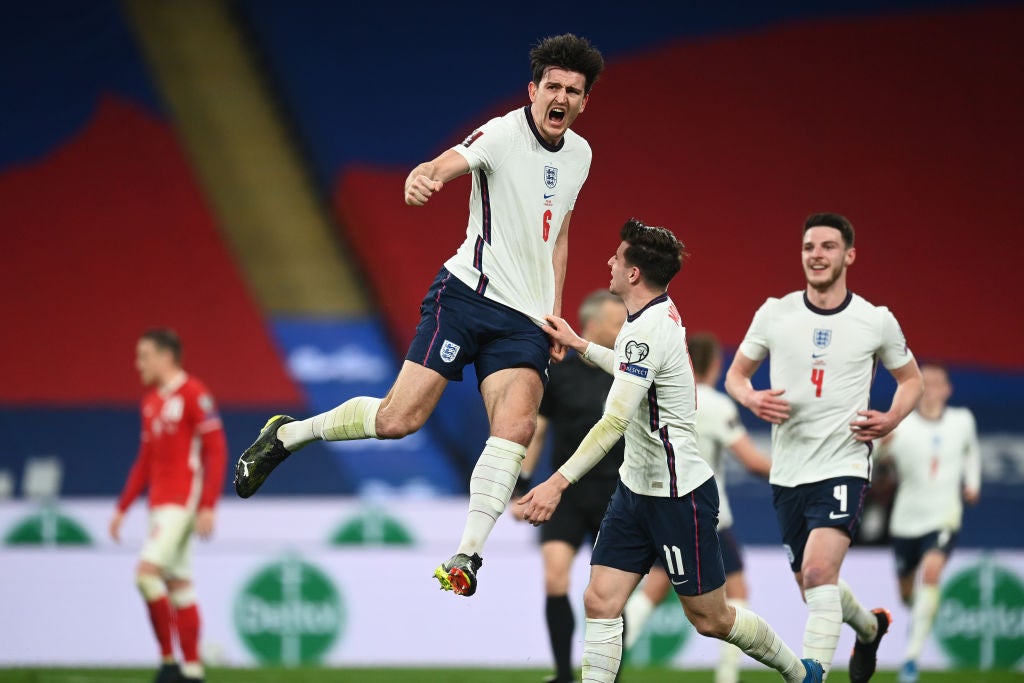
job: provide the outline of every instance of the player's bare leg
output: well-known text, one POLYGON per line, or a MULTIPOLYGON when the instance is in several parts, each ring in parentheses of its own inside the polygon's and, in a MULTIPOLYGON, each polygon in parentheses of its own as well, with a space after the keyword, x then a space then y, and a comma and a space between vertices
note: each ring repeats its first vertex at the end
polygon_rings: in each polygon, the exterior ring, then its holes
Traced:
POLYGON ((554 677, 549 682, 566 683, 574 681, 571 661, 572 639, 575 621, 572 607, 567 594, 569 589, 569 574, 577 551, 572 545, 563 541, 553 540, 544 542, 541 547, 544 567, 544 583, 546 599, 545 614, 556 672, 554 677))
POLYGON ((235 467, 235 488, 239 496, 248 497, 255 493, 272 471, 292 453, 315 440, 336 441, 365 439, 369 438, 394 439, 401 438, 418 430, 434 410, 447 384, 447 379, 435 371, 410 361, 405 361, 395 383, 383 399, 368 397, 355 397, 328 411, 299 422, 287 416, 274 416, 266 424, 257 439, 240 457, 235 467))
POLYGON ((727 604, 725 586, 697 596, 679 596, 687 618, 702 635, 719 639, 734 645, 755 660, 779 672, 787 683, 822 682, 824 673, 820 662, 810 659, 800 660, 766 621, 755 613, 742 607, 735 607, 727 604))
POLYGON ((652 613, 668 594, 671 588, 669 576, 660 566, 656 564, 647 575, 640 590, 633 593, 628 600, 624 608, 624 617, 629 626, 624 641, 625 649, 630 649, 636 643, 652 613))
POLYGON ((166 584, 161 569, 152 563, 144 561, 139 563, 136 572, 136 583, 143 598, 146 603, 152 626, 160 648, 161 664, 153 683, 176 683, 181 675, 173 653, 172 627, 173 617, 166 584))
POLYGON ((204 672, 199 655, 199 642, 200 620, 194 587, 191 581, 186 579, 168 579, 167 584, 170 601, 174 611, 174 626, 178 635, 178 640, 182 653, 183 663, 181 667, 182 683, 199 683, 203 680, 204 672))
POLYGON ((532 368, 508 368, 488 375, 481 383, 481 392, 489 418, 490 435, 473 471, 470 483, 470 502, 463 534, 456 554, 436 569, 434 574, 444 590, 453 590, 458 594, 468 596, 476 591, 476 572, 482 562, 480 553, 495 523, 507 505, 519 474, 523 458, 536 426, 536 416, 543 392, 543 384, 537 371, 532 368))

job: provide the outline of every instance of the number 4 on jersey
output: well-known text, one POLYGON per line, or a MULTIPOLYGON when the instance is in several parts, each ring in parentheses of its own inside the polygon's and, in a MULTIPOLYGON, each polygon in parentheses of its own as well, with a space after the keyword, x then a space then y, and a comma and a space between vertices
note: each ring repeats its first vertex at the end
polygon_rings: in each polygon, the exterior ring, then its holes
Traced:
POLYGON ((821 397, 822 393, 824 370, 823 368, 813 368, 811 374, 811 383, 816 386, 815 397, 821 397))

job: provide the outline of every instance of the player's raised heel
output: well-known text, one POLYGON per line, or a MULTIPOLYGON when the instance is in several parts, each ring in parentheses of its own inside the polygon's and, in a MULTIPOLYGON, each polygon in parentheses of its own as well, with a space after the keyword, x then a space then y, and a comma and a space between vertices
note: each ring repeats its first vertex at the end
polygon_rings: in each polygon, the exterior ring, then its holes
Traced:
POLYGON ((801 661, 805 668, 805 678, 803 679, 803 683, 822 683, 824 679, 824 672, 822 664, 818 661, 813 659, 802 659, 801 661))
POLYGON ((849 675, 851 683, 867 683, 875 672, 877 664, 877 652, 881 639, 888 631, 892 621, 891 613, 882 607, 871 610, 878 620, 878 629, 875 637, 870 643, 865 643, 857 639, 850 657, 849 668, 849 675))
POLYGON ((476 593, 477 583, 476 573, 482 565, 482 559, 476 552, 471 556, 461 553, 455 555, 446 562, 436 568, 433 575, 440 583, 441 590, 452 591, 456 594, 468 597, 476 593))
POLYGON ((292 417, 284 415, 275 415, 269 419, 252 445, 241 455, 236 464, 234 483, 236 492, 239 497, 248 498, 257 491, 272 471, 291 454, 276 436, 278 428, 285 424, 296 421, 292 417))
POLYGON ((902 666, 899 671, 898 678, 898 683, 917 683, 919 678, 917 666, 915 660, 907 660, 902 666))

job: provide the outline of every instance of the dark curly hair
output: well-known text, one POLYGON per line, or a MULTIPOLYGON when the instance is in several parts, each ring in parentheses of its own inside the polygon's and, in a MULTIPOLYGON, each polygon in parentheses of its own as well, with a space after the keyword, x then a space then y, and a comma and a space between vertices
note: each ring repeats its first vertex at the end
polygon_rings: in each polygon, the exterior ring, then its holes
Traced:
POLYGON ((584 93, 588 94, 604 68, 604 61, 602 55, 586 38, 582 38, 570 33, 545 38, 530 50, 532 77, 534 84, 539 85, 546 69, 550 67, 557 67, 583 74, 585 78, 584 93))
POLYGON ((684 253, 684 244, 676 238, 674 234, 666 228, 648 226, 632 217, 625 223, 620 232, 621 239, 629 244, 624 253, 627 263, 638 268, 645 281, 650 285, 664 289, 681 268, 684 253))
POLYGON ((813 227, 831 227, 837 229, 841 234, 846 248, 854 247, 854 229, 851 222, 844 216, 836 213, 816 213, 807 217, 804 223, 804 234, 809 229, 813 227))

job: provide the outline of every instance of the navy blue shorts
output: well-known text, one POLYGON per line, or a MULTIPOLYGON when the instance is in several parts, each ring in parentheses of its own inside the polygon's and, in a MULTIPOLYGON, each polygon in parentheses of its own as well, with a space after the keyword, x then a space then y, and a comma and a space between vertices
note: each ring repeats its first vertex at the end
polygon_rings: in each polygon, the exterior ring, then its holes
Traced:
POLYGON ((652 497, 633 493, 620 480, 606 511, 592 555, 591 564, 610 567, 637 574, 646 574, 655 561, 659 561, 668 573, 677 594, 687 596, 704 594, 722 586, 726 580, 722 555, 716 530, 719 501, 716 483, 713 477, 692 492, 677 498, 652 497))
POLYGON ((500 370, 518 367, 536 368, 546 386, 550 347, 547 335, 526 315, 478 294, 443 267, 421 303, 421 318, 406 359, 434 370, 449 380, 461 382, 464 366, 474 362, 478 381, 500 370))
POLYGON ((958 532, 947 530, 939 530, 917 537, 893 537, 892 541, 898 577, 903 577, 911 575, 915 572, 923 557, 928 551, 937 550, 949 557, 955 547, 959 535, 958 532))
POLYGON ((773 486, 773 501, 782 535, 783 541, 793 572, 801 571, 804 550, 810 531, 815 528, 828 527, 841 529, 852 539, 860 522, 865 496, 870 487, 869 480, 850 476, 834 478, 793 487, 773 486))
POLYGON ((724 571, 726 576, 743 571, 744 568, 740 546, 731 528, 726 528, 718 531, 719 542, 723 560, 724 571))
POLYGON ((540 542, 561 541, 567 543, 578 550, 585 539, 595 540, 611 498, 619 479, 603 478, 596 479, 588 477, 565 490, 558 506, 549 520, 540 526, 540 542))

